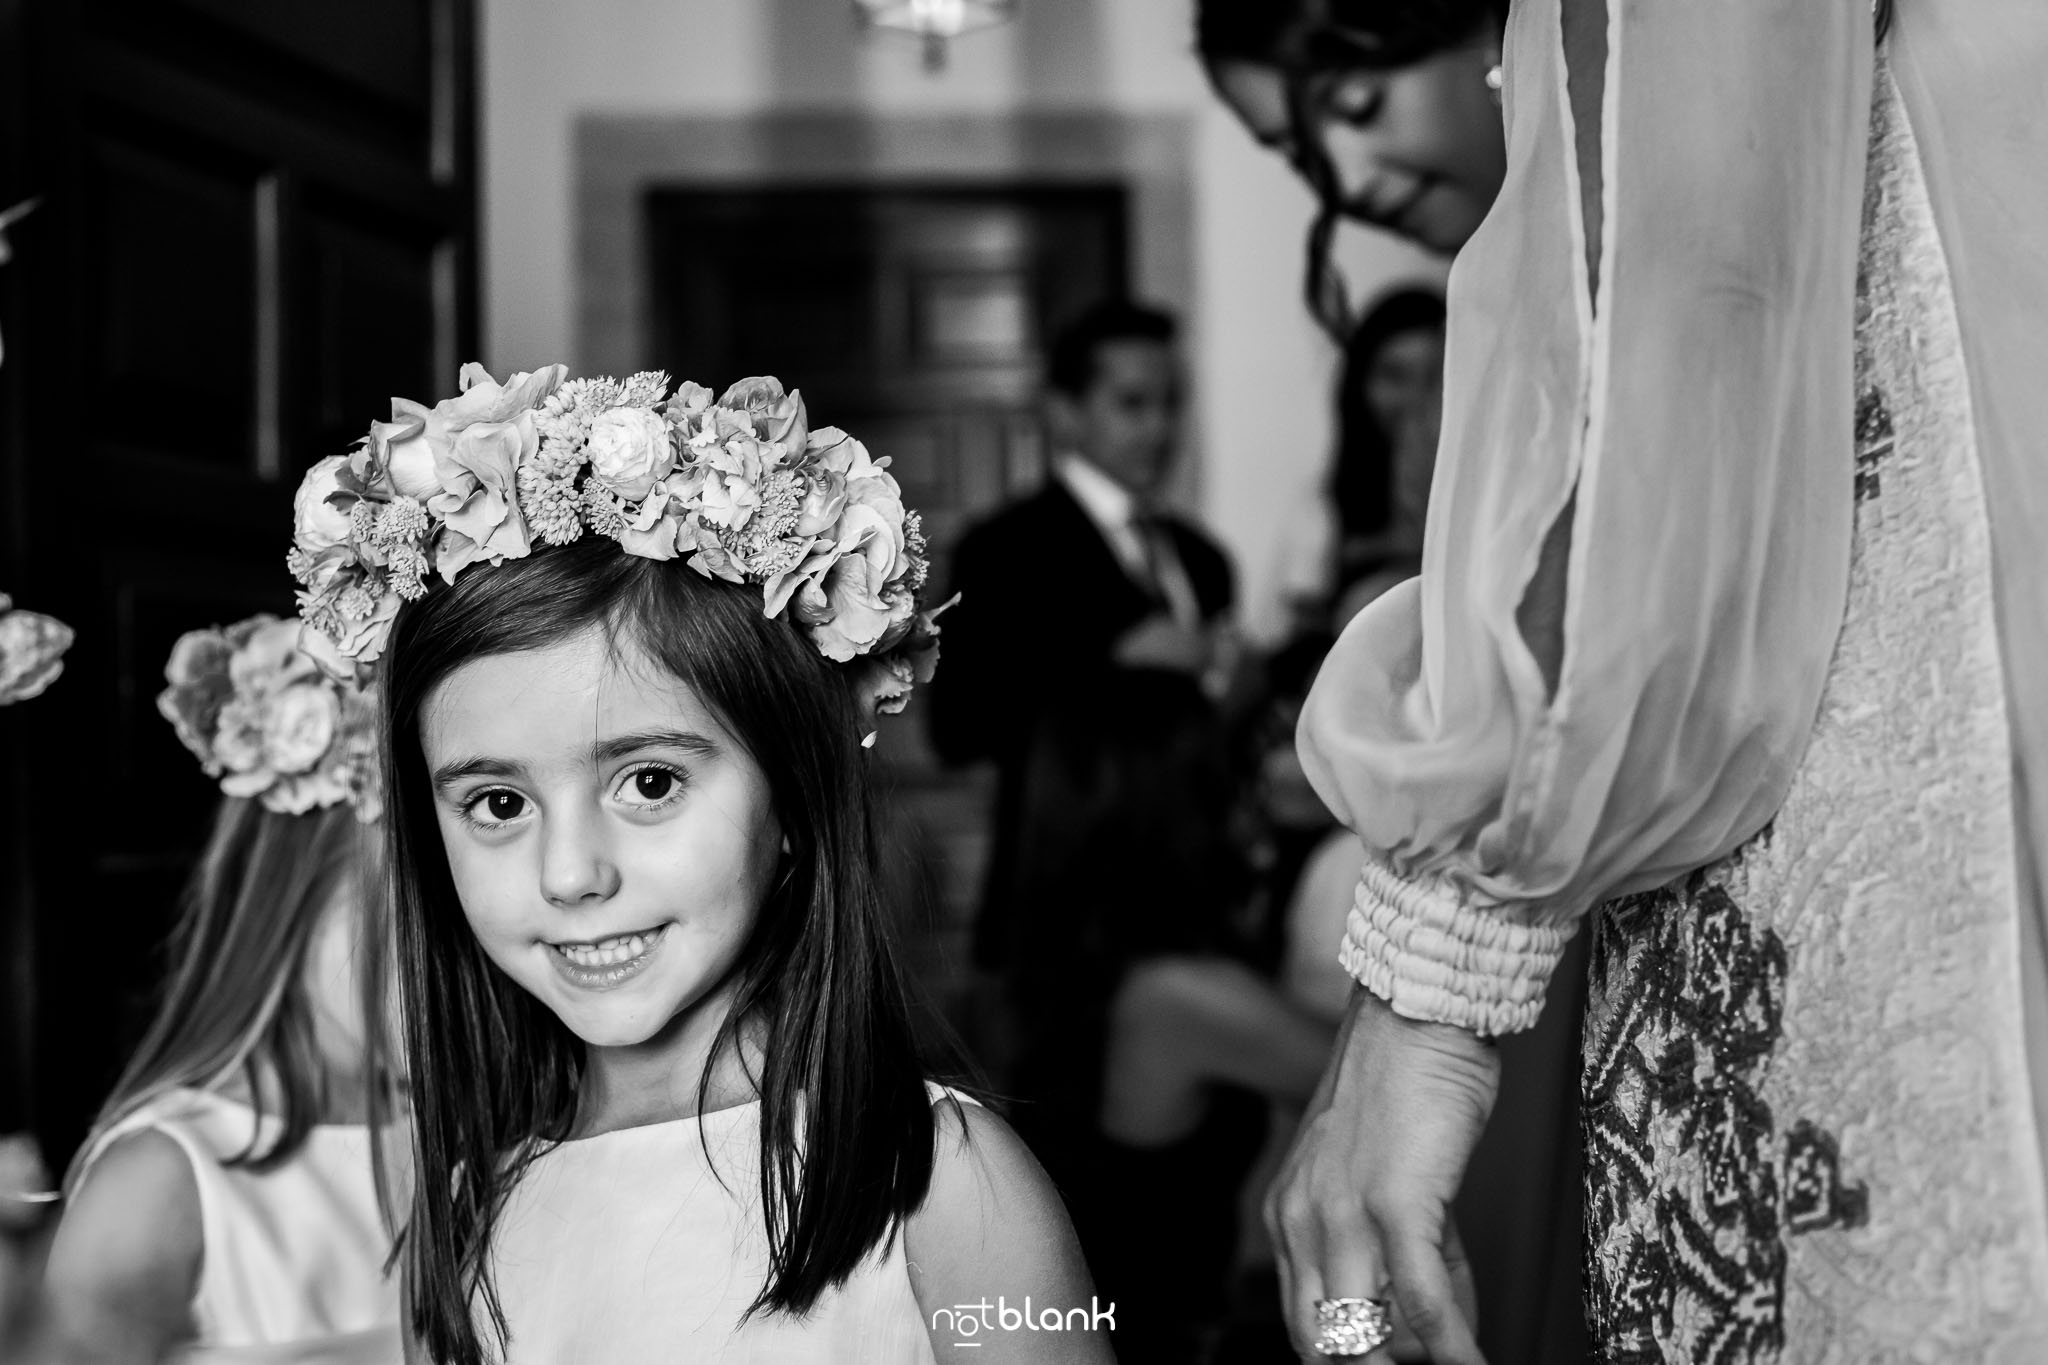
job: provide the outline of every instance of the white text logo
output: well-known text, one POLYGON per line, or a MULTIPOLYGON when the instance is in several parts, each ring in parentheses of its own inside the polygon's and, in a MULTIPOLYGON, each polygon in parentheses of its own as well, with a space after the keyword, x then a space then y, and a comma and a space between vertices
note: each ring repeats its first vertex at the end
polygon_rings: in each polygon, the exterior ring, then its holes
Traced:
POLYGON ((932 1310, 930 1329, 936 1334, 943 1320, 948 1329, 962 1339, 955 1346, 978 1346, 972 1338, 995 1331, 1066 1331, 1115 1330, 1115 1303, 1103 1307, 1093 1295, 1088 1307, 1076 1307, 1063 1310, 1051 1306, 1035 1309, 1030 1296, 1026 1296, 1021 1307, 1011 1306, 1003 1295, 992 1302, 988 1300, 932 1310))

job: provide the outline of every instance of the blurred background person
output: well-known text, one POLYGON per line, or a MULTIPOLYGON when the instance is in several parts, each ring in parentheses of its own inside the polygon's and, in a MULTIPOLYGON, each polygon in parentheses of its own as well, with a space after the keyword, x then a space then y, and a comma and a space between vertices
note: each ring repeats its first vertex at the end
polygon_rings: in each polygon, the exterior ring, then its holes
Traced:
POLYGON ((1369 590, 1419 571, 1423 526, 1441 421, 1444 303, 1439 289, 1411 285, 1382 296, 1365 314, 1344 346, 1336 387, 1336 438, 1331 469, 1314 502, 1298 514, 1303 533, 1283 543, 1288 558, 1282 575, 1297 636, 1328 639, 1364 604, 1349 594, 1363 582, 1369 590))
POLYGON ((184 904, 160 1009, 73 1165, 40 1296, 47 1351, 65 1362, 151 1362, 175 1352, 180 1360, 398 1362, 398 1286, 384 1271, 394 1241, 372 1177, 373 1132, 365 1123, 371 1088, 391 1081, 365 1072, 370 1030, 384 1024, 364 1003, 361 966, 381 880, 367 825, 378 812, 373 710, 362 691, 330 681, 298 647, 300 622, 263 617, 181 638, 159 707, 226 793, 184 904))
POLYGON ((1444 300, 1435 288, 1404 288, 1382 298, 1364 315, 1345 347, 1337 405, 1338 452, 1331 485, 1336 551, 1331 596, 1336 631, 1355 613, 1355 590, 1408 577, 1419 571, 1424 525, 1441 424, 1444 351, 1444 300))
POLYGON ((1251 794, 1215 704, 1169 671, 1120 669, 1089 690, 1064 693, 1046 713, 1025 766, 1005 981, 1020 1033, 1013 1083, 1015 1123, 1068 1198, 1101 1293, 1120 1305, 1115 1349, 1125 1365, 1211 1361, 1232 1314, 1244 1186, 1267 1137, 1269 1099, 1299 1104, 1311 1093, 1334 1036, 1334 1025, 1291 1005, 1272 984, 1261 948, 1261 836, 1251 794))
MULTIPOLYGON (((1029 836, 1021 789, 1032 740, 1049 705, 1094 696, 1121 671, 1142 668, 1166 672, 1197 691, 1224 655, 1223 631, 1234 600, 1234 573, 1224 551, 1203 531, 1162 504, 1180 441, 1184 380, 1175 318, 1157 308, 1111 299, 1090 308, 1057 333, 1047 353, 1044 406, 1052 472, 1042 488, 971 528, 954 551, 952 586, 961 599, 943 618, 945 669, 931 689, 930 734, 937 752, 953 765, 993 759, 998 775, 991 856, 971 952, 977 969, 998 972, 1014 932, 1011 916, 1038 912, 1011 895, 1019 842, 1029 836)), ((983 1060, 1001 1072, 1000 1043, 982 1040, 983 1060)))

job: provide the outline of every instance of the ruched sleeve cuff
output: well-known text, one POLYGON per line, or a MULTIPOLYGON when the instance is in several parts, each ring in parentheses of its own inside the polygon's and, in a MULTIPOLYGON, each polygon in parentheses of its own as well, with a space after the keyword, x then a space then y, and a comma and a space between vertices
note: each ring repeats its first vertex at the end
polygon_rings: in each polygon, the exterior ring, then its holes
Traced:
POLYGON ((1469 905, 1452 882, 1436 874, 1406 879, 1376 860, 1366 861, 1350 914, 1339 960, 1350 975, 1404 1017, 1462 1027, 1486 1037, 1526 1030, 1538 1022, 1549 980, 1577 927, 1577 916, 1560 923, 1532 922, 1529 909, 1469 905))

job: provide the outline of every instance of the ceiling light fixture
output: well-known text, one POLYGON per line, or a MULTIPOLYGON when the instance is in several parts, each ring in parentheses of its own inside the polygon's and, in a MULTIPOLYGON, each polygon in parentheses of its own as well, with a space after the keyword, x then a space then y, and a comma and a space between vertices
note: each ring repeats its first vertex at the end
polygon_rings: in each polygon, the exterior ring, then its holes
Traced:
POLYGON ((909 33, 923 39, 926 70, 935 72, 944 68, 948 41, 965 33, 999 25, 1013 18, 1018 0, 854 0, 862 20, 870 26, 909 33))

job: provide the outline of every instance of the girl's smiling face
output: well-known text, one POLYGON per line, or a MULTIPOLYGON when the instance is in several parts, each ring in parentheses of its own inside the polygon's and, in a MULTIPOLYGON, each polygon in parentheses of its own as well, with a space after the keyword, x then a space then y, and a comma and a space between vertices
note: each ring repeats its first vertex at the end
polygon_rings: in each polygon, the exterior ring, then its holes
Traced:
POLYGON ((612 641, 594 627, 545 649, 479 658, 457 668, 428 694, 422 713, 421 739, 449 864, 465 917, 488 958, 592 1047, 629 1047, 655 1040, 674 1021, 722 1022, 725 989, 775 877, 784 842, 764 772, 695 693, 627 639, 612 641))

